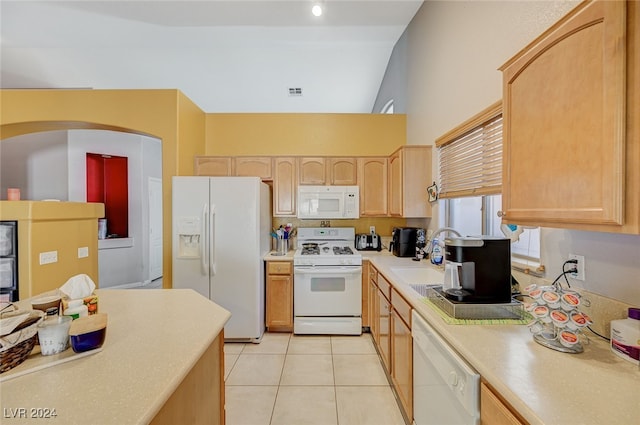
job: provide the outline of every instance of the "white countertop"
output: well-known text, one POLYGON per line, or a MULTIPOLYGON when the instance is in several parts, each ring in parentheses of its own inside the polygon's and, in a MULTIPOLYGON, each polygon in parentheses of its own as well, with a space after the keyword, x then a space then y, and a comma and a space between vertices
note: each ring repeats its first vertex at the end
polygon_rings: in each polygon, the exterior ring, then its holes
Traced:
POLYGON ((295 253, 295 250, 290 250, 284 255, 275 255, 276 251, 272 250, 263 256, 263 260, 268 261, 293 261, 293 257, 295 253))
POLYGON ((123 290, 97 290, 100 311, 108 314, 106 340, 100 352, 0 383, 1 402, 3 410, 25 408, 27 419, 9 418, 4 414, 0 422, 4 425, 32 422, 59 424, 147 424, 157 413, 223 328, 230 316, 229 312, 193 291, 188 289, 154 290, 127 289, 123 290), (57 417, 49 419, 29 418, 31 408, 55 409, 57 417))
POLYGON ((384 252, 369 255, 363 252, 363 258, 368 259, 412 305, 449 343, 460 354, 531 424, 563 425, 578 424, 640 424, 640 368, 619 358, 610 351, 608 343, 594 335, 589 336, 591 343, 584 346, 584 352, 579 354, 568 354, 549 349, 535 343, 527 326, 521 325, 448 325, 433 308, 421 301, 421 297, 391 271, 391 267, 432 267, 425 261, 417 262, 407 258, 398 258, 384 252))

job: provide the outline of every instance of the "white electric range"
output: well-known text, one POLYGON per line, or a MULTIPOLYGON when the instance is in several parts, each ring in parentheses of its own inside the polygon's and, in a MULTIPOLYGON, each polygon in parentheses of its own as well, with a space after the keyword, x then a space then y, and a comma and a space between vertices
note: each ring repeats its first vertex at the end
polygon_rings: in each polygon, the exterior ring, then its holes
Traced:
POLYGON ((362 283, 362 257, 355 247, 355 228, 328 228, 298 228, 297 249, 294 255, 294 334, 327 334, 358 335, 362 334, 362 283))

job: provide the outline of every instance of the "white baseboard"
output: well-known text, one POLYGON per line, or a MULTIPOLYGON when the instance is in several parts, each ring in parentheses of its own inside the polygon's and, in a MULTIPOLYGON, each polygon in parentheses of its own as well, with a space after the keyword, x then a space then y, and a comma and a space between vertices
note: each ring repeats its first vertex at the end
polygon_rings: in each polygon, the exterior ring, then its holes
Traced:
POLYGON ((143 282, 135 282, 117 285, 113 286, 106 287, 102 287, 99 289, 129 289, 134 288, 143 287, 151 283, 151 281, 147 280, 143 282))

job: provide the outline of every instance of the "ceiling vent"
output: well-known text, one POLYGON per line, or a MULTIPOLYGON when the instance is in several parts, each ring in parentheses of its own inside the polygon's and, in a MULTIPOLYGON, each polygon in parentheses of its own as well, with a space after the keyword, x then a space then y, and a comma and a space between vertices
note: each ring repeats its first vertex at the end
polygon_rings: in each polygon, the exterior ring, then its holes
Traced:
POLYGON ((296 87, 298 88, 290 88, 288 89, 290 98, 291 97, 298 97, 302 96, 302 88, 296 87))

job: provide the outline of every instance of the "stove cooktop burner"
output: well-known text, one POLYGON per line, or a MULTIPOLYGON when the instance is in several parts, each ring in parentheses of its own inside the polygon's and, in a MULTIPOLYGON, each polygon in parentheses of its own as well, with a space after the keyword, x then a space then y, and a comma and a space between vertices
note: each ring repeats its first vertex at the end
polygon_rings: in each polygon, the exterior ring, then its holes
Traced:
POLYGON ((300 254, 303 255, 354 255, 352 248, 348 246, 336 246, 330 247, 326 246, 322 247, 316 246, 311 247, 301 248, 300 254))
POLYGON ((334 255, 353 255, 353 252, 349 246, 339 247, 334 245, 333 250, 334 255))
POLYGON ((320 248, 317 246, 312 247, 302 248, 301 253, 303 255, 319 255, 320 253, 320 248))

